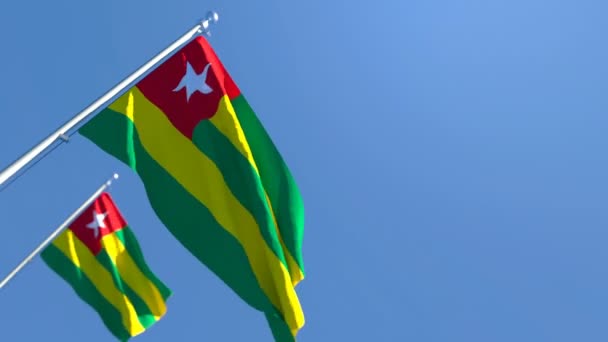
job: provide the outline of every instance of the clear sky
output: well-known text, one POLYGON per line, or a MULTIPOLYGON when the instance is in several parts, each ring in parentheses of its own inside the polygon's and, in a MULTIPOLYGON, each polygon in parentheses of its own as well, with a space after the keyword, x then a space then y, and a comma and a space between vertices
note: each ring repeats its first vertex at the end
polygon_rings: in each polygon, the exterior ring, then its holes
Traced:
MULTIPOLYGON (((307 320, 299 341, 414 341, 419 342, 608 341, 608 138, 608 63, 606 2, 597 0, 329 1, 230 1, 156 0, 54 1, 7 1, 0 12, 0 119, 0 168, 8 164, 192 26, 210 8, 221 14, 210 42, 272 136, 289 165, 303 194, 306 211, 304 254, 307 277, 297 288, 307 320)), ((173 289, 166 317, 135 341, 270 341, 270 333, 262 314, 248 307, 220 281, 181 247, 154 215, 137 175, 77 134, 69 144, 60 147, 0 194, 0 274, 6 274, 115 171, 122 175, 110 191, 140 241, 150 267, 173 289)), ((98 317, 38 258, 0 292, 0 341, 109 341, 112 337, 98 317)))

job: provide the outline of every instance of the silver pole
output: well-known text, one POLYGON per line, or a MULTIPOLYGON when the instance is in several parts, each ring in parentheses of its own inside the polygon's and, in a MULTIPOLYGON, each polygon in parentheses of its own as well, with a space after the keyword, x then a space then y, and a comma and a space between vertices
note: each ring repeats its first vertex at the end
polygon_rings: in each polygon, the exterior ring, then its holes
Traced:
POLYGON ((83 211, 87 209, 91 204, 94 201, 111 185, 113 179, 118 179, 118 174, 115 173, 112 178, 99 187, 98 190, 94 193, 74 212, 53 232, 30 254, 12 271, 0 282, 0 290, 22 269, 37 255, 56 237, 74 221, 77 217, 81 215, 83 211))
POLYGON ((202 33, 209 35, 209 25, 216 22, 219 18, 216 12, 212 11, 208 13, 206 18, 198 23, 170 45, 122 81, 79 113, 50 135, 11 164, 0 173, 0 186, 12 177, 50 147, 53 143, 59 139, 67 142, 69 131, 85 120, 91 115, 95 113, 115 97, 121 95, 137 81, 142 76, 153 69, 160 61, 169 56, 177 49, 202 33))

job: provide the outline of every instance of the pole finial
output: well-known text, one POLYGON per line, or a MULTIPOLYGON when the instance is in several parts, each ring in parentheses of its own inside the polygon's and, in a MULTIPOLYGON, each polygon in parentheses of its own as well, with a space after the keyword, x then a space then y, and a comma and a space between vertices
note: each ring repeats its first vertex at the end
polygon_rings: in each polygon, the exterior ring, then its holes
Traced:
POLYGON ((211 34, 209 28, 211 24, 213 24, 217 23, 219 19, 219 14, 215 11, 209 11, 206 15, 204 19, 201 20, 200 24, 201 28, 200 28, 199 32, 205 34, 208 36, 212 35, 211 34))
POLYGON ((119 178, 119 174, 118 173, 114 173, 112 177, 113 178, 111 178, 106 182, 106 186, 111 186, 113 180, 117 180, 119 178))

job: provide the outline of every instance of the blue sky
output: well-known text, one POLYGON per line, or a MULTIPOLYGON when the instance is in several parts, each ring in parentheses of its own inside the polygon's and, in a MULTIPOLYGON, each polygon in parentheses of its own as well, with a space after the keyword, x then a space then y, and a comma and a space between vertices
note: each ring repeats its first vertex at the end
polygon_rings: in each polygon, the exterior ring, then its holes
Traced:
MULTIPOLYGON (((210 42, 260 117, 290 166, 302 192, 307 212, 304 249, 307 277, 297 288, 308 321, 299 336, 301 341, 505 341, 606 341, 608 337, 608 247, 608 159, 606 133, 608 127, 607 3, 593 0, 428 1, 240 1, 87 1, 61 0, 49 2, 7 2, 0 13, 0 76, 0 167, 9 163, 118 82, 213 9, 221 15, 210 42)), ((0 194, 1 237, 0 274, 7 273, 114 171, 122 175, 110 192, 137 235, 151 267, 174 290, 166 317, 135 341, 269 341, 271 336, 261 313, 252 310, 176 242, 152 212, 138 177, 77 134, 69 144, 60 147, 0 194)), ((3 340, 111 341, 111 336, 96 315, 38 258, 0 292, 0 325, 3 340)))

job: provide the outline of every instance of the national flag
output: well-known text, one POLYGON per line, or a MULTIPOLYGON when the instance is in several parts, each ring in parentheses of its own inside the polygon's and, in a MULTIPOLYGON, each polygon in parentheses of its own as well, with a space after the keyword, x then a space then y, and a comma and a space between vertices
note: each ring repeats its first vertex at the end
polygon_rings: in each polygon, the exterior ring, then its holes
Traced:
POLYGON ((123 342, 141 333, 163 317, 166 311, 166 302, 172 291, 153 274, 145 260, 136 237, 121 214, 108 193, 103 193, 47 247, 42 251, 41 256, 45 263, 68 283, 80 298, 88 304, 98 313, 105 325, 115 337, 123 342))
POLYGON ((265 313, 276 341, 292 341, 304 323, 304 315, 294 287, 304 277, 302 246, 304 213, 302 199, 293 177, 269 135, 205 38, 199 36, 178 51, 81 128, 79 132, 108 153, 131 167, 141 178, 151 205, 162 222, 182 244, 251 306, 265 313))

